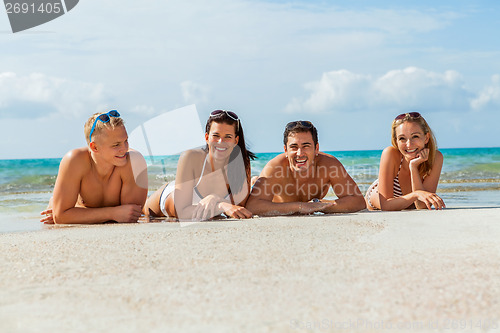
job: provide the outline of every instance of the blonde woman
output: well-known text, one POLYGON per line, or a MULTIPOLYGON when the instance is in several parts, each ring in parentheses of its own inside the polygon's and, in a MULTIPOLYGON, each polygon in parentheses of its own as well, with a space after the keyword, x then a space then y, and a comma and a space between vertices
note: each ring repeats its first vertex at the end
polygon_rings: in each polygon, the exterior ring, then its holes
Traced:
POLYGON ((380 162, 379 177, 370 187, 365 196, 366 203, 369 210, 388 210, 393 211, 407 209, 440 209, 445 208, 444 201, 436 193, 443 162, 443 155, 437 148, 435 137, 425 119, 417 111, 398 115, 392 123, 392 145, 383 150, 380 162))

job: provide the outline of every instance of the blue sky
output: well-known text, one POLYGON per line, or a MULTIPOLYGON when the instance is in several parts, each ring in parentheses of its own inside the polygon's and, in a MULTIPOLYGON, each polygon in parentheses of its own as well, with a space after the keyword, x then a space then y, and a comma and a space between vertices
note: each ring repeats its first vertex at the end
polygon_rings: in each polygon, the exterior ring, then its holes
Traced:
MULTIPOLYGON (((390 144, 390 123, 398 113, 416 110, 423 114, 435 132, 439 146, 444 148, 500 146, 498 127, 500 120, 500 43, 496 35, 500 28, 500 4, 496 1, 245 1, 238 0, 146 1, 113 0, 98 1, 81 0, 74 9, 60 18, 25 32, 12 34, 5 11, 0 10, 0 123, 3 129, 0 144, 0 159, 19 158, 60 157, 70 149, 84 145, 83 123, 94 112, 118 109, 126 121, 129 132, 143 122, 164 112, 195 103, 203 122, 213 109, 231 109, 239 115, 253 151, 282 151, 282 133, 284 125, 290 120, 309 119, 318 126, 321 150, 347 150, 382 149, 390 144)), ((164 124, 167 130, 183 124, 164 124)))

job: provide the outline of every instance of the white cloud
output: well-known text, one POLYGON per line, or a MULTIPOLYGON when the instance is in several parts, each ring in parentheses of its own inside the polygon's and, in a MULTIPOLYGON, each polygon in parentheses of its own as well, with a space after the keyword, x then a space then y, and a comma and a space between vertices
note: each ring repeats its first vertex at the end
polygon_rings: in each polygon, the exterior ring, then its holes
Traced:
POLYGON ((478 97, 471 101, 471 105, 474 110, 478 110, 490 107, 494 107, 498 108, 500 105, 500 75, 497 74, 492 76, 491 80, 491 84, 487 86, 479 93, 478 97))
POLYGON ((133 107, 132 107, 130 111, 135 114, 142 115, 140 116, 147 117, 151 117, 157 114, 157 112, 155 108, 151 106, 145 105, 138 105, 133 107))
POLYGON ((392 106, 403 109, 412 108, 416 108, 428 110, 441 111, 457 109, 462 111, 469 108, 468 97, 472 94, 464 88, 464 83, 460 74, 455 71, 446 71, 442 74, 413 67, 409 67, 403 70, 394 70, 389 72, 374 82, 374 95, 379 99, 379 103, 383 105, 392 106))
POLYGON ((393 70, 378 78, 353 73, 346 70, 334 71, 324 73, 319 81, 307 83, 303 86, 310 94, 305 98, 294 97, 285 108, 285 112, 327 112, 358 111, 409 110, 414 109, 430 111, 469 110, 469 98, 472 93, 465 89, 463 79, 457 71, 447 71, 442 74, 413 67, 409 67, 402 70, 393 70))
POLYGON ((47 116, 47 113, 59 113, 67 117, 71 117, 89 114, 96 111, 102 107, 106 98, 103 85, 98 83, 92 83, 82 82, 53 77, 38 73, 33 73, 26 76, 21 76, 11 72, 0 73, 0 114, 9 112, 10 118, 14 112, 17 117, 21 118, 25 117, 36 118, 47 116))
POLYGON ((346 70, 341 70, 324 73, 319 81, 307 83, 304 86, 305 89, 311 92, 309 97, 305 101, 299 98, 295 98, 286 106, 285 111, 290 112, 304 111, 308 112, 323 112, 331 110, 342 110, 349 109, 349 110, 366 107, 365 100, 358 98, 369 95, 371 80, 370 76, 361 75, 352 73, 346 70))
POLYGON ((181 83, 182 94, 185 104, 203 104, 207 102, 209 98, 210 88, 207 86, 188 80, 181 83))

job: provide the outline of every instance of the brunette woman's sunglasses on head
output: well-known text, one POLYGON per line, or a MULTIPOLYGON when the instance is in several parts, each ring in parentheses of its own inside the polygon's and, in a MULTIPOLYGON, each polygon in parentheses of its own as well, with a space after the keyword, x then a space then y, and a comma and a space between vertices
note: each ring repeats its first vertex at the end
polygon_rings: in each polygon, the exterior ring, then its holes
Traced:
POLYGON ((210 117, 216 117, 220 115, 225 113, 228 117, 235 121, 237 121, 238 125, 238 131, 239 129, 239 117, 234 112, 226 110, 216 110, 211 112, 210 117))

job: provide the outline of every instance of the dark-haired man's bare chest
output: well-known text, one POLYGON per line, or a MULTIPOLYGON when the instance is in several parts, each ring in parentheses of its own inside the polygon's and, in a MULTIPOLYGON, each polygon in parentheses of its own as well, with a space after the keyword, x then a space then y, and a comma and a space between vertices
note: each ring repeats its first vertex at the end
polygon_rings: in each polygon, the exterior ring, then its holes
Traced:
POLYGON ((305 180, 299 180, 291 178, 287 178, 275 186, 274 191, 274 202, 290 202, 297 201, 306 202, 315 198, 320 199, 326 196, 331 186, 327 179, 318 178, 305 180))

